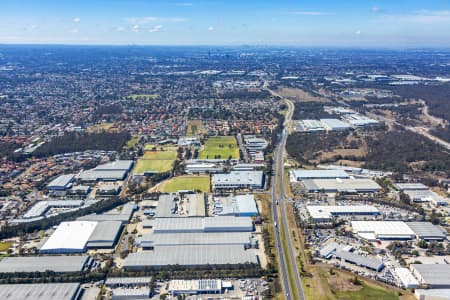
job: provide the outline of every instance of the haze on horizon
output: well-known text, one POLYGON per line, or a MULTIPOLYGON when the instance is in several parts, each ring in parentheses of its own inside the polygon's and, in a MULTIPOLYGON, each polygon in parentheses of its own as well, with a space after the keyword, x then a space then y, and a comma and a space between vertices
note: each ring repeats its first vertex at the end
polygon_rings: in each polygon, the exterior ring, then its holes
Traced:
POLYGON ((63 1, 51 0, 2 0, 0 4, 0 44, 93 44, 116 45, 274 45, 354 47, 450 47, 450 1, 407 1, 403 0, 395 1, 382 0, 376 1, 347 0, 343 1, 299 1, 275 0, 261 1, 254 0, 242 1, 230 0, 224 1, 188 0, 134 0, 130 1, 120 0, 63 1))

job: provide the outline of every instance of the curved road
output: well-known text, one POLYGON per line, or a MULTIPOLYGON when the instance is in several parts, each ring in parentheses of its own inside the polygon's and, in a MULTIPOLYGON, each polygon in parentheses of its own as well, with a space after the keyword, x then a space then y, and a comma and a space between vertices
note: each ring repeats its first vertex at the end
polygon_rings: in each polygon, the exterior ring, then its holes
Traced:
MULTIPOLYGON (((287 129, 290 123, 294 109, 294 104, 289 100, 285 99, 288 109, 285 120, 281 137, 274 152, 274 157, 273 170, 274 174, 272 184, 272 197, 273 201, 272 214, 275 226, 275 239, 279 260, 279 267, 286 299, 289 300, 296 300, 292 291, 296 290, 300 300, 305 300, 301 279, 297 267, 295 249, 292 242, 286 214, 286 209, 284 185, 284 154, 288 131, 287 129), (289 269, 287 265, 288 260, 294 265, 290 268, 294 274, 290 274, 294 279, 294 287, 289 278, 289 269), (285 249, 285 244, 281 240, 281 229, 282 229, 287 240, 287 249, 285 249), (278 213, 278 206, 280 206, 280 216, 278 213), (277 194, 277 186, 280 188, 277 194)), ((274 94, 273 91, 269 91, 274 94)))

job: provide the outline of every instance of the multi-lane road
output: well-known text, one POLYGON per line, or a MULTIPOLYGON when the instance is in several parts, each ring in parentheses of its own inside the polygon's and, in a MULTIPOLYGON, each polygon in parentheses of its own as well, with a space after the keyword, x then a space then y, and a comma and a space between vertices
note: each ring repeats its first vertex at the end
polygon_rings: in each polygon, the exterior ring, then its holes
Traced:
POLYGON ((284 154, 286 142, 288 134, 288 130, 294 109, 294 104, 285 98, 286 103, 288 107, 282 132, 274 152, 273 169, 272 192, 273 205, 272 210, 272 216, 274 221, 275 233, 275 239, 279 260, 279 270, 286 299, 301 300, 305 299, 301 280, 296 263, 296 256, 290 233, 286 209, 286 197, 284 189, 284 154), (286 244, 282 239, 282 231, 286 240, 286 244), (294 278, 293 282, 289 279, 294 278), (287 263, 291 264, 290 268, 287 263))

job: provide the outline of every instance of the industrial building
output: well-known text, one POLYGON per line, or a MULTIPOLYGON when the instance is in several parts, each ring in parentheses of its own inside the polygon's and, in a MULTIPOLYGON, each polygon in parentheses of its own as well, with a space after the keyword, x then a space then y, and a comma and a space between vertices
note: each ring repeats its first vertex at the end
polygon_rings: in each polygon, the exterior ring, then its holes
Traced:
POLYGON ((308 179, 301 181, 306 191, 311 193, 314 192, 323 192, 328 193, 337 192, 360 193, 373 193, 381 190, 381 187, 374 181, 370 179, 346 179, 337 178, 335 179, 308 179))
POLYGON ((320 121, 325 129, 325 130, 330 131, 341 131, 348 130, 352 127, 349 124, 342 121, 338 119, 320 119, 320 121))
POLYGON ((376 125, 379 123, 378 121, 359 114, 347 114, 343 116, 344 121, 345 121, 349 123, 354 127, 362 127, 367 126, 376 125))
POLYGON ((78 179, 83 182, 111 181, 115 181, 124 180, 126 176, 131 169, 134 162, 131 160, 119 160, 100 165, 93 169, 83 171, 78 174, 78 179))
POLYGON ((193 267, 197 267, 211 265, 226 265, 249 264, 258 264, 258 259, 253 250, 246 250, 240 245, 183 245, 178 247, 168 246, 160 246, 151 251, 146 251, 131 253, 125 258, 123 266, 125 270, 136 270, 150 268, 154 268, 158 269, 172 266, 193 267))
POLYGON ((197 245, 239 245, 247 248, 251 247, 252 238, 249 232, 209 232, 207 233, 158 233, 143 235, 141 239, 141 246, 145 249, 152 249, 156 247, 163 246, 197 245))
POLYGON ((186 294, 190 295, 201 294, 218 294, 222 292, 222 280, 218 279, 201 279, 197 280, 172 280, 169 282, 168 293, 173 296, 186 294))
POLYGON ((265 185, 265 179, 263 171, 232 171, 227 174, 214 174, 212 177, 212 185, 213 189, 263 189, 265 185))
POLYGON ((303 120, 295 121, 294 126, 295 130, 301 132, 320 132, 325 131, 324 125, 318 120, 312 120, 307 119, 303 120))
POLYGON ((395 187, 401 191, 405 191, 420 190, 428 190, 429 188, 423 184, 421 183, 397 183, 396 182, 395 187))
POLYGON ((80 283, 44 283, 42 284, 0 284, 0 299, 5 300, 34 300, 38 299, 53 300, 75 300, 79 299, 80 293, 80 283))
POLYGON ((145 299, 149 299, 151 291, 150 287, 140 287, 136 288, 120 288, 112 289, 112 295, 111 300, 134 300, 145 299))
POLYGON ((114 248, 121 233, 122 227, 122 222, 118 221, 103 221, 98 223, 93 232, 89 238, 87 244, 87 249, 97 249, 104 248, 109 249, 114 248))
POLYGON ((71 222, 63 222, 59 225, 55 231, 40 249, 40 253, 81 253, 86 251, 86 245, 90 237, 94 231, 96 226, 97 226, 97 222, 81 221, 73 221, 71 222))
POLYGON ((211 163, 192 163, 190 164, 186 164, 185 168, 185 172, 188 174, 195 174, 214 173, 219 173, 224 171, 224 168, 216 165, 217 164, 211 163))
POLYGON ((31 219, 43 216, 45 214, 51 209, 54 208, 60 209, 67 208, 65 209, 79 208, 85 204, 85 202, 81 200, 50 200, 48 201, 39 201, 34 204, 22 217, 24 219, 31 219))
POLYGON ((446 289, 450 288, 450 264, 411 264, 410 267, 412 273, 418 280, 420 284, 428 288, 446 289))
POLYGON ((399 267, 394 269, 394 271, 395 275, 399 278, 401 283, 403 287, 408 289, 417 288, 419 287, 419 283, 416 278, 412 275, 411 271, 406 268, 402 267, 399 267))
POLYGON ((19 257, 5 257, 0 262, 0 273, 14 273, 18 272, 29 273, 51 271, 57 273, 69 273, 82 272, 90 268, 93 260, 88 256, 23 256, 19 257))
POLYGON ((152 280, 152 277, 146 276, 142 277, 108 277, 105 282, 105 286, 112 288, 122 287, 131 288, 129 287, 134 287, 149 286, 152 280))
POLYGON ((333 179, 340 178, 345 179, 351 177, 343 170, 323 170, 317 169, 315 170, 297 169, 295 170, 290 171, 291 182, 299 181, 309 179, 333 179))
POLYGON ((47 185, 47 189, 50 191, 63 191, 68 189, 71 188, 74 180, 75 176, 74 174, 64 174, 66 175, 61 175, 54 179, 47 185))
POLYGON ((380 213, 377 208, 372 206, 366 205, 356 205, 352 206, 348 205, 342 206, 335 206, 313 205, 307 205, 306 208, 313 221, 318 222, 329 222, 338 217, 357 216, 367 216, 372 217, 380 215, 380 213))
POLYGON ((351 225, 353 229, 353 232, 362 238, 369 241, 384 240, 407 240, 414 239, 416 235, 412 229, 404 222, 400 221, 352 221, 351 225))
POLYGON ((414 294, 417 300, 449 300, 450 298, 450 289, 415 289, 414 294))
POLYGON ((378 272, 382 270, 384 266, 383 262, 378 259, 374 257, 365 256, 361 255, 355 253, 342 250, 338 251, 336 251, 335 257, 347 262, 373 270, 378 272))
POLYGON ((128 202, 118 209, 114 209, 110 211, 100 214, 91 214, 80 217, 76 220, 85 221, 92 221, 96 222, 111 221, 119 221, 123 224, 128 223, 131 218, 133 213, 136 209, 136 205, 132 202, 128 202))
POLYGON ((250 217, 219 216, 217 217, 191 218, 157 218, 153 227, 153 233, 172 233, 205 232, 252 232, 254 228, 252 220, 250 217))
POLYGON ((446 238, 446 234, 444 230, 437 226, 429 222, 406 222, 406 224, 415 234, 417 239, 430 240, 442 241, 446 238))
POLYGON ((258 215, 258 210, 255 199, 253 194, 247 194, 245 195, 238 195, 226 197, 219 197, 215 198, 214 205, 214 213, 218 215, 224 216, 226 215, 230 216, 245 217, 252 217, 258 215))

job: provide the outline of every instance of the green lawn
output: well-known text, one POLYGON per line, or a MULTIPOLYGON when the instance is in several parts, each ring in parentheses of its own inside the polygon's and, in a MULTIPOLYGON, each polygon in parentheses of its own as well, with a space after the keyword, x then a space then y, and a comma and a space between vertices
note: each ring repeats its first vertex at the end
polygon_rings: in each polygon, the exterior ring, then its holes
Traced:
POLYGON ((215 158, 227 159, 231 156, 232 159, 239 159, 239 149, 235 137, 231 136, 222 136, 218 137, 212 137, 207 140, 199 154, 199 159, 217 159, 215 158))
POLYGON ((0 242, 0 252, 2 252, 6 251, 11 247, 13 243, 11 242, 0 242))
POLYGON ((187 127, 186 136, 194 136, 200 134, 202 130, 202 121, 200 120, 188 120, 187 123, 188 124, 187 127))
POLYGON ((149 160, 175 160, 177 156, 177 152, 172 150, 167 150, 169 151, 146 151, 143 156, 142 159, 149 160))
POLYGON ((137 174, 141 174, 147 172, 154 172, 158 173, 167 172, 171 170, 173 166, 174 162, 174 160, 157 160, 139 159, 136 164, 134 168, 134 173, 137 174))
POLYGON ((139 136, 134 136, 126 143, 126 147, 129 148, 130 148, 134 147, 139 140, 139 136))
POLYGON ((200 176, 191 175, 187 176, 174 177, 162 183, 158 189, 162 192, 176 192, 180 190, 199 190, 203 192, 209 192, 210 184, 210 180, 209 176, 200 176))
POLYGON ((358 291, 347 292, 337 291, 336 294, 336 298, 340 300, 377 300, 381 299, 386 300, 398 300, 399 298, 398 294, 394 291, 390 291, 380 288, 370 286, 363 282, 363 288, 358 291))

